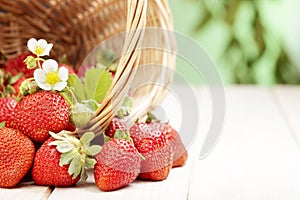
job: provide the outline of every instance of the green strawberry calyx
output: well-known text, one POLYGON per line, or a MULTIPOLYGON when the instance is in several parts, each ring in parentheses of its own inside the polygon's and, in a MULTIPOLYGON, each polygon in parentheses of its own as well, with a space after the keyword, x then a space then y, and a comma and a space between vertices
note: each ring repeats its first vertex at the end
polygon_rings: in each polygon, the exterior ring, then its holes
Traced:
POLYGON ((126 96, 123 101, 122 105, 121 106, 117 112, 117 116, 121 119, 125 119, 123 118, 130 116, 131 110, 133 106, 133 101, 131 97, 127 96, 126 96))
POLYGON ((10 72, 6 73, 3 69, 0 69, 0 98, 5 97, 15 97, 17 96, 16 91, 13 86, 19 79, 23 77, 23 75, 22 73, 18 73, 18 74, 13 76, 10 72))
POLYGON ((96 57, 97 63, 97 67, 108 69, 108 71, 112 72, 116 72, 117 68, 117 59, 118 59, 116 54, 115 53, 113 49, 107 49, 102 52, 99 52, 96 57))
POLYGON ((25 80, 24 80, 21 85, 20 88, 20 96, 26 96, 32 94, 36 92, 40 89, 34 79, 35 78, 30 78, 25 80))
MULTIPOLYGON (((135 146, 133 141, 130 135, 130 133, 127 129, 127 131, 123 131, 119 129, 117 129, 114 135, 114 138, 113 139, 123 139, 128 141, 134 146, 135 146)), ((145 157, 140 153, 136 150, 141 160, 145 160, 145 157)), ((103 138, 105 138, 105 142, 110 141, 108 140, 112 140, 112 138, 110 138, 106 136, 103 138)))
POLYGON ((93 156, 97 155, 101 150, 101 146, 97 145, 90 145, 91 141, 94 139, 95 135, 93 132, 87 132, 79 139, 75 136, 71 134, 72 133, 67 131, 63 131, 57 134, 50 132, 50 135, 56 140, 48 144, 51 145, 56 146, 57 151, 61 152, 61 155, 59 166, 69 165, 68 172, 71 175, 73 175, 73 179, 77 178, 80 174, 81 180, 86 181, 87 177, 86 169, 94 168, 96 161, 93 156))
POLYGON ((150 112, 147 113, 147 118, 145 122, 147 123, 160 122, 162 121, 156 117, 154 113, 150 112))
POLYGON ((5 128, 5 126, 6 122, 0 122, 0 128, 5 128))
POLYGON ((80 103, 78 102, 75 104, 71 106, 71 110, 70 119, 71 123, 78 128, 83 128, 87 126, 90 121, 95 115, 95 113, 99 106, 96 101, 95 102, 92 98, 91 100, 85 100, 80 103))

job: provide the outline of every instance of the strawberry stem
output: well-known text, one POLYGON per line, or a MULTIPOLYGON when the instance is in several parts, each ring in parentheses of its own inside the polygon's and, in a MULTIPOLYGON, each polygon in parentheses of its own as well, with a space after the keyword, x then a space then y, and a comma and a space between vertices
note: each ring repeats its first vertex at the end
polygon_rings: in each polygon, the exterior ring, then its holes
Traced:
POLYGON ((59 93, 62 95, 69 105, 69 106, 73 106, 73 105, 78 103, 77 99, 74 94, 70 87, 67 86, 65 90, 62 92, 59 93))
POLYGON ((41 58, 38 56, 37 56, 36 60, 38 64, 38 66, 41 70, 42 67, 40 63, 40 61, 43 61, 44 63, 45 60, 41 58))

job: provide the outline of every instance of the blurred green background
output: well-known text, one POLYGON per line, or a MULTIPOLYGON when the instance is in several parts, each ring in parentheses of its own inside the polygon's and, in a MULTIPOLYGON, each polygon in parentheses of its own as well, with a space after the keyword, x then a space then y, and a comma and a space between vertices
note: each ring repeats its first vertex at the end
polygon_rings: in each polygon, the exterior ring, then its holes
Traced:
MULTIPOLYGON (((175 30, 185 34, 191 37, 201 45, 216 64, 225 84, 258 84, 262 85, 285 84, 300 84, 300 0, 168 0, 174 17, 175 30)), ((184 60, 178 58, 177 63, 177 67, 178 71, 188 77, 191 82, 198 83, 203 82, 195 74, 184 60)))

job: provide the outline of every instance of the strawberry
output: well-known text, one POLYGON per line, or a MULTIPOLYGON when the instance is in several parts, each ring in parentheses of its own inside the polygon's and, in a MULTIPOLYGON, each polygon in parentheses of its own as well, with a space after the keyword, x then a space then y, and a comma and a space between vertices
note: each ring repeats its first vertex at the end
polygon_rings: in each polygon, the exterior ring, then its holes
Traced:
POLYGON ((79 78, 85 77, 85 74, 88 69, 92 68, 92 65, 88 65, 84 66, 78 67, 80 68, 76 70, 76 73, 79 78))
POLYGON ((170 124, 166 123, 161 123, 157 122, 155 123, 151 123, 152 127, 161 131, 166 137, 172 148, 174 153, 173 162, 173 167, 179 167, 183 165, 186 161, 188 156, 187 151, 178 133, 170 124))
POLYGON ((12 98, 8 98, 10 97, 6 98, 0 98, 0 122, 6 122, 6 127, 14 128, 16 127, 14 121, 13 112, 14 114, 14 108, 16 107, 17 103, 17 101, 12 98))
POLYGON ((100 153, 101 147, 97 145, 90 145, 90 142, 94 139, 95 135, 94 133, 90 132, 85 133, 80 139, 66 131, 62 131, 57 134, 50 132, 50 134, 52 137, 45 141, 39 150, 37 151, 32 171, 32 176, 35 183, 39 185, 60 186, 73 186, 79 179, 80 176, 83 181, 87 179, 86 169, 93 168, 96 163, 94 156, 100 153))
POLYGON ((169 173, 172 166, 173 157, 172 150, 168 144, 165 136, 159 129, 154 129, 151 125, 144 123, 135 123, 130 129, 130 134, 133 140, 134 144, 137 149, 145 158, 141 163, 141 172, 139 176, 140 179, 146 179, 155 181, 159 181, 163 180, 167 178, 169 173))
POLYGON ((79 179, 79 176, 73 179, 72 174, 71 176, 68 172, 69 165, 65 165, 61 166, 59 165, 61 156, 61 153, 54 147, 56 146, 50 146, 49 144, 54 141, 55 141, 55 139, 51 137, 43 143, 43 144, 36 153, 34 160, 34 162, 32 171, 32 175, 34 182, 38 185, 59 186, 63 186, 65 187, 74 185, 79 179))
POLYGON ((40 91, 30 95, 26 96, 19 102, 15 108, 14 115, 14 120, 18 129, 28 136, 32 139, 39 142, 43 142, 50 137, 49 132, 50 131, 57 133, 63 130, 68 126, 69 122, 69 117, 70 109, 66 101, 59 93, 55 92, 40 91))
POLYGON ((72 132, 76 130, 76 127, 70 122, 69 122, 65 129, 65 130, 70 131, 72 132))
POLYGON ((65 67, 68 71, 69 74, 75 74, 74 69, 70 66, 66 64, 61 64, 61 63, 57 66, 60 68, 61 67, 65 67))
MULTIPOLYGON (((30 169, 29 169, 26 175, 22 178, 21 182, 33 182, 32 173, 33 163, 30 169)), ((39 142, 32 141, 35 147, 35 152, 41 147, 43 143, 39 143, 39 142)))
POLYGON ((0 69, 0 97, 18 97, 20 91, 20 87, 23 81, 26 80, 26 79, 22 73, 19 73, 15 75, 12 75, 9 71, 9 73, 4 72, 3 69, 0 69))
POLYGON ((129 184, 136 179, 139 173, 141 163, 139 155, 137 151, 131 142, 127 140, 123 139, 112 139, 104 144, 100 153, 95 157, 97 162, 94 168, 94 177, 96 185, 103 191, 110 191, 119 189, 129 184))
POLYGON ((19 131, 15 129, 5 128, 0 128, 0 156, 1 154, 0 165, 1 170, 0 173, 0 187, 13 187, 17 185, 25 175, 30 168, 32 164, 33 158, 34 158, 35 148, 31 140, 19 131))
POLYGON ((23 81, 27 79, 24 77, 22 77, 18 79, 12 86, 14 88, 15 92, 14 96, 18 96, 20 91, 20 87, 23 81))
POLYGON ((34 69, 27 69, 27 67, 24 61, 27 57, 28 56, 33 56, 33 54, 22 54, 17 57, 13 59, 8 60, 5 64, 5 65, 4 69, 6 73, 10 73, 14 76, 18 74, 18 73, 22 73, 27 78, 33 77, 34 69))
POLYGON ((105 135, 111 138, 115 138, 114 137, 116 130, 126 131, 127 130, 127 126, 123 120, 119 118, 115 118, 117 117, 113 118, 107 130, 105 131, 105 135))

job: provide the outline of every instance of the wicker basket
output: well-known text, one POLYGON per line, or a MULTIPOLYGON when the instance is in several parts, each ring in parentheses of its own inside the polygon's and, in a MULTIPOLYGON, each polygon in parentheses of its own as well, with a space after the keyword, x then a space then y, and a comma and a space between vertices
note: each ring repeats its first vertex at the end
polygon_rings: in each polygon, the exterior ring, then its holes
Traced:
POLYGON ((132 117, 139 117, 143 115, 153 106, 159 103, 163 98, 166 92, 166 86, 169 86, 172 81, 175 64, 175 55, 169 51, 175 51, 175 45, 172 33, 167 31, 163 34, 157 33, 159 35, 148 34, 144 27, 157 27, 169 30, 173 29, 172 17, 166 0, 46 0, 0 0, 0 47, 9 59, 17 55, 26 51, 26 44, 29 38, 43 38, 54 44, 53 52, 50 56, 57 59, 65 54, 72 65, 78 67, 90 51, 96 46, 102 42, 120 33, 125 33, 124 42, 120 42, 112 44, 107 44, 112 48, 126 53, 119 58, 117 72, 112 85, 95 117, 86 128, 79 130, 80 133, 89 130, 99 132, 106 128, 125 97, 130 90, 134 98, 135 106, 133 110, 132 117), (154 49, 142 49, 139 47, 150 42, 168 45, 169 52, 154 49), (156 83, 159 79, 160 87, 156 84, 151 84, 144 87, 139 87, 141 79, 143 82, 156 83))

